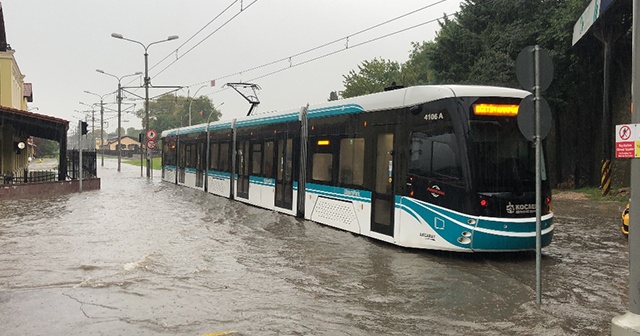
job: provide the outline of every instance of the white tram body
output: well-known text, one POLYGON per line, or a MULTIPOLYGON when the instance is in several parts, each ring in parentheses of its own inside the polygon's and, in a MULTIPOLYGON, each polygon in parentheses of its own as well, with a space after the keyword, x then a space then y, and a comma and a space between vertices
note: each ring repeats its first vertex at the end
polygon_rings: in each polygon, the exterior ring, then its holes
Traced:
MULTIPOLYGON (((535 190, 531 181, 531 145, 514 128, 518 104, 529 92, 499 87, 459 86, 417 86, 324 103, 293 110, 251 116, 163 131, 163 180, 274 211, 295 216, 404 247, 468 252, 481 251, 518 251, 535 249, 535 190)), ((542 207, 542 245, 551 243, 553 228, 549 186, 545 177, 545 201, 542 207)))

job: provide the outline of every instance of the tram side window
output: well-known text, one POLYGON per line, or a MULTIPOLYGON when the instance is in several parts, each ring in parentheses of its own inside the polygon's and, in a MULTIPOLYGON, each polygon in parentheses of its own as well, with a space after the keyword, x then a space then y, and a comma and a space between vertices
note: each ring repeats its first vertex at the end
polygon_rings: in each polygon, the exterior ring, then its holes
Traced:
POLYGON ((411 157, 409 165, 409 173, 453 184, 462 184, 462 169, 458 160, 456 140, 452 130, 447 130, 443 133, 441 128, 440 131, 432 134, 421 132, 412 132, 410 148, 411 150, 411 157))
POLYGON ((169 143, 165 144, 163 153, 164 153, 163 161, 165 165, 176 165, 176 149, 175 144, 167 141, 169 143))
POLYGON ((185 149, 185 155, 186 161, 185 166, 188 167, 192 167, 192 158, 193 154, 192 151, 192 147, 191 145, 187 145, 185 149))
POLYGON ((274 142, 272 141, 268 141, 264 143, 264 166, 263 170, 265 178, 266 177, 273 178, 274 176, 273 172, 274 158, 274 142))
POLYGON ((339 170, 339 182, 343 184, 356 185, 363 185, 364 179, 364 158, 365 140, 362 138, 348 138, 344 139, 341 139, 340 144, 339 170))
POLYGON ((331 181, 332 177, 332 173, 333 155, 330 153, 315 153, 312 158, 312 179, 318 181, 331 181))
POLYGON ((260 175, 261 174, 262 154, 262 144, 258 143, 257 144, 253 144, 252 155, 252 166, 251 173, 256 175, 260 175))
POLYGON ((219 159, 218 155, 219 151, 219 147, 218 143, 212 143, 214 144, 210 144, 210 169, 212 169, 216 170, 219 168, 218 159, 219 159))
POLYGON ((220 146, 220 152, 219 163, 220 161, 219 168, 220 170, 225 172, 229 172, 230 171, 229 162, 229 144, 227 143, 221 143, 220 146))

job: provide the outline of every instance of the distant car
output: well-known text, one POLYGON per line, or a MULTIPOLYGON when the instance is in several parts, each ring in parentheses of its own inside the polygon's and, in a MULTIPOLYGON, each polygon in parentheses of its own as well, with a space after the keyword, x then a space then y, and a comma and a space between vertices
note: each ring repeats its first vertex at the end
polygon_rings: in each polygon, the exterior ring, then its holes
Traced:
POLYGON ((622 233, 626 236, 628 236, 629 224, 629 203, 627 203, 627 204, 621 215, 622 220, 622 224, 621 229, 622 233))

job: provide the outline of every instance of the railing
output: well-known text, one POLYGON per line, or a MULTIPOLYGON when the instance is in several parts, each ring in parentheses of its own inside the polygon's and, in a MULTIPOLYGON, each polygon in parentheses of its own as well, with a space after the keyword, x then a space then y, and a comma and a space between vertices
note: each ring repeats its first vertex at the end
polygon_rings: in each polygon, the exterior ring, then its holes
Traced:
MULTIPOLYGON (((97 176, 97 169, 96 152, 83 150, 82 154, 83 178, 89 178, 97 176)), ((74 180, 79 178, 79 150, 68 150, 67 153, 67 177, 74 180)))
POLYGON ((29 183, 50 182, 58 180, 58 170, 41 170, 33 171, 23 170, 23 171, 9 175, 5 175, 1 177, 3 184, 16 184, 29 183))

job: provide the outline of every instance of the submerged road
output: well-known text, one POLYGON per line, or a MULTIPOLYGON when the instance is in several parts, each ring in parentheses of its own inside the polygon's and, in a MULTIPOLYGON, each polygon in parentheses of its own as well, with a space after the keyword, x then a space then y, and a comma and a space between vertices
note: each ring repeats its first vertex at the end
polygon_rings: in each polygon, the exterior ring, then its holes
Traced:
POLYGON ((611 319, 627 311, 628 289, 628 263, 627 242, 618 229, 623 203, 586 201, 558 197, 554 202, 557 232, 551 245, 543 250, 542 271, 542 306, 535 305, 535 254, 460 254, 403 249, 338 230, 160 181, 160 171, 155 171, 153 181, 140 176, 140 167, 124 165, 118 174, 116 160, 105 159, 105 167, 98 167, 103 189, 64 196, 0 201, 0 335, 441 335, 610 335, 611 319))

